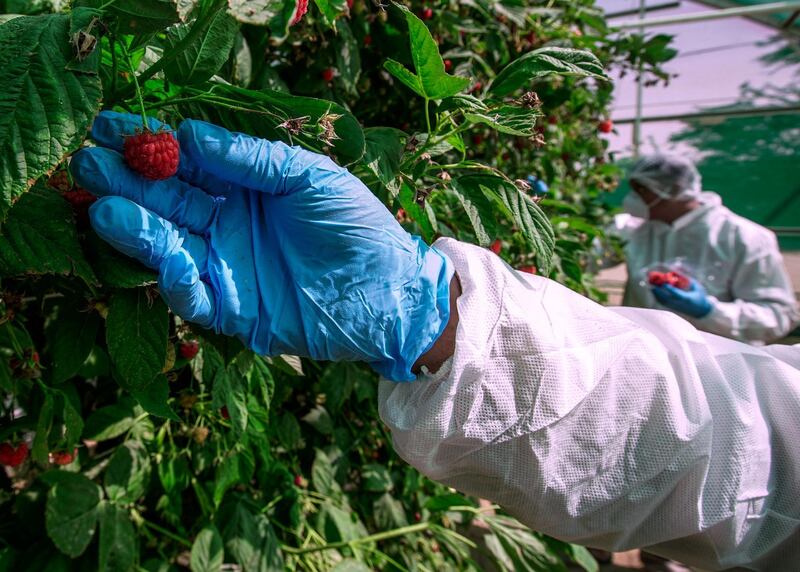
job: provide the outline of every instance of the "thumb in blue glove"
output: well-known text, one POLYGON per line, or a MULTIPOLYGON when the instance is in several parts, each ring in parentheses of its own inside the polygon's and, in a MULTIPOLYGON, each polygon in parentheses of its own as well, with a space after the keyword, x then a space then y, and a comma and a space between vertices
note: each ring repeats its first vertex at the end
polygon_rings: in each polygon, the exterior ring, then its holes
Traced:
MULTIPOLYGON (((138 116, 103 111, 94 122, 92 136, 100 146, 79 151, 72 159, 71 170, 79 185, 102 197, 89 209, 92 224, 98 234, 116 248, 159 272, 160 292, 170 306, 181 318, 238 338, 255 351, 268 355, 288 353, 324 360, 366 361, 385 377, 398 381, 415 379, 412 366, 436 341, 448 323, 450 282, 454 274, 452 263, 440 252, 405 232, 385 206, 355 177, 323 155, 238 133, 202 121, 184 120, 177 132, 182 154, 177 176, 160 181, 149 181, 130 170, 120 154, 124 137, 142 125, 138 116)), ((151 119, 151 130, 162 126, 151 119)))
POLYGON ((652 289, 653 294, 660 304, 674 311, 685 314, 694 318, 702 318, 709 314, 712 310, 713 306, 704 287, 696 280, 690 279, 689 290, 683 290, 668 284, 657 286, 652 289))

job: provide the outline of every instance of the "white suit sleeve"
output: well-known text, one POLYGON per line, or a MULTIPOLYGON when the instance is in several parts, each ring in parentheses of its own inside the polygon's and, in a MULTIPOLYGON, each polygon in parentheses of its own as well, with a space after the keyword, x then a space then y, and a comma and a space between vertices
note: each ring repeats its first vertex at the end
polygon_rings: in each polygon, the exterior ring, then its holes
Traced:
POLYGON ((775 238, 770 235, 768 244, 752 246, 741 261, 734 262, 735 270, 729 288, 734 301, 725 302, 712 298, 714 308, 709 315, 701 319, 689 320, 702 330, 744 341, 770 341, 778 339, 788 334, 794 326, 798 317, 797 305, 792 285, 786 272, 775 238))
MULTIPOLYGON (((754 360, 765 360, 769 367, 771 399, 785 407, 794 427, 800 415, 800 372, 760 349, 700 332, 676 315, 662 311, 605 308, 545 278, 516 273, 489 251, 442 238, 434 245, 452 259, 462 284, 455 354, 441 370, 411 383, 380 382, 380 414, 391 431, 397 453, 423 473, 461 491, 493 501, 531 527, 564 540, 614 550, 642 547, 711 571, 773 557, 798 528, 789 513, 800 515, 796 489, 780 498, 770 494, 779 460, 770 448, 770 428, 752 372, 754 360), (767 508, 784 517, 780 534, 771 524, 767 508)), ((792 453, 795 466, 800 466, 800 453, 792 453)), ((800 428, 788 438, 800 438, 800 428)))

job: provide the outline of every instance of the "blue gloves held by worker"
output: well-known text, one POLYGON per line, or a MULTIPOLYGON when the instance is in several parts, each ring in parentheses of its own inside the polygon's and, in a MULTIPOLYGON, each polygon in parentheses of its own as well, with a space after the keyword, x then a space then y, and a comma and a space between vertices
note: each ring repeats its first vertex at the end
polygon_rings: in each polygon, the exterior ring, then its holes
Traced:
POLYGON ((690 279, 689 290, 683 290, 669 284, 660 285, 653 288, 652 291, 655 297, 660 304, 674 311, 696 318, 702 318, 709 314, 712 310, 713 306, 704 287, 696 280, 690 279))
MULTIPOLYGON (((413 380, 412 365, 436 341, 449 320, 449 287, 453 272, 452 263, 440 252, 405 232, 385 206, 355 177, 327 157, 298 148, 237 133, 202 121, 185 120, 175 132, 182 152, 177 176, 153 182, 130 170, 121 154, 124 138, 141 128, 141 117, 104 111, 95 120, 91 134, 99 147, 81 149, 72 159, 71 170, 78 184, 101 197, 90 209, 91 224, 99 235, 117 249, 159 272, 159 291, 174 312, 189 322, 237 337, 256 352, 267 355, 291 354, 336 361, 365 361, 384 376, 395 381, 413 380)), ((164 126, 151 118, 149 128, 156 130, 164 126)))

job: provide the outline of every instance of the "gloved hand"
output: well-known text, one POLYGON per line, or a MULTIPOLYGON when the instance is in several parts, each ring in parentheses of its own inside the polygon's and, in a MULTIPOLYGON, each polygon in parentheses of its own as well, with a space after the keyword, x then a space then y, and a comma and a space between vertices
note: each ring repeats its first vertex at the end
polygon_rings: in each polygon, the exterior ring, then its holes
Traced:
MULTIPOLYGON (((291 354, 336 361, 365 361, 385 377, 398 381, 415 379, 411 369, 416 360, 432 346, 447 324, 449 316, 449 284, 454 271, 451 262, 441 253, 405 232, 384 205, 355 177, 323 155, 237 133, 201 121, 185 120, 176 133, 182 152, 177 176, 154 183, 129 170, 121 154, 124 136, 141 126, 141 117, 104 111, 95 120, 91 134, 100 147, 82 149, 73 157, 70 168, 78 184, 101 197, 90 209, 91 222, 98 234, 116 248, 159 272, 159 291, 173 311, 186 320, 238 338, 255 351, 266 355, 291 354)), ((150 127, 157 130, 162 124, 150 119, 150 127)))
POLYGON ((702 318, 709 314, 712 310, 713 306, 704 287, 696 280, 690 279, 689 290, 683 290, 675 287, 669 284, 665 284, 652 288, 652 292, 660 304, 674 311, 696 318, 702 318))

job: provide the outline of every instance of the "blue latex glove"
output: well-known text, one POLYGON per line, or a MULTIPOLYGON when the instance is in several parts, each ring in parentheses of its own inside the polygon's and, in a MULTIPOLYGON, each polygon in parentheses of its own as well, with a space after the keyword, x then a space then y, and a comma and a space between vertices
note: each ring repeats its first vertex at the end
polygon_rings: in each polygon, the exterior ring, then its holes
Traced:
MULTIPOLYGON (((173 311, 187 321, 237 337, 256 352, 267 355, 291 354, 336 361, 365 361, 388 379, 399 381, 416 379, 411 369, 416 360, 434 344, 449 320, 449 287, 453 272, 452 263, 441 253, 405 232, 385 206, 355 177, 323 155, 237 133, 201 121, 185 120, 176 133, 182 151, 178 175, 162 181, 150 181, 129 170, 120 153, 124 136, 141 126, 140 117, 103 111, 94 122, 92 136, 101 147, 83 149, 73 157, 70 168, 79 185, 102 197, 90 209, 91 222, 98 234, 116 248, 159 272, 159 291, 173 311)), ((151 130, 162 126, 150 119, 151 130)))
POLYGON ((713 306, 704 287, 696 280, 690 278, 690 285, 689 290, 683 290, 668 284, 657 286, 652 289, 654 295, 660 304, 670 309, 687 315, 696 318, 702 318, 709 314, 712 310, 713 306))
POLYGON ((547 184, 542 180, 533 175, 529 175, 527 178, 527 182, 531 185, 532 192, 536 195, 545 195, 549 193, 549 188, 547 184))

